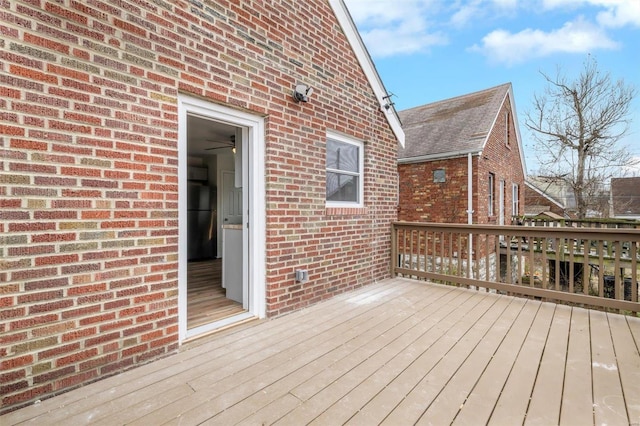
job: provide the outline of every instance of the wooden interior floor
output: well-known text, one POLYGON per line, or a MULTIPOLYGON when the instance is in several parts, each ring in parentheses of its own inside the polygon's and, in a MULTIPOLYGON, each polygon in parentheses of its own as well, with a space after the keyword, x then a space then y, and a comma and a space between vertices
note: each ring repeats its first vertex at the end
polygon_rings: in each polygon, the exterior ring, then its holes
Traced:
POLYGON ((221 278, 222 272, 222 259, 215 259, 206 261, 188 262, 187 273, 187 328, 190 329, 235 315, 244 312, 241 304, 230 299, 226 298, 221 278))

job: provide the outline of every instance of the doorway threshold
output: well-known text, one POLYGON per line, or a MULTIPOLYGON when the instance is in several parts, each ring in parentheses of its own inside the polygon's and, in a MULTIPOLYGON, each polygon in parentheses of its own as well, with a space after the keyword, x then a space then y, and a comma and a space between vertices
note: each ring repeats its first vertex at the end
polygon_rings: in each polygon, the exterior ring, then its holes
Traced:
POLYGON ((183 344, 199 338, 204 337, 212 333, 216 332, 258 318, 249 312, 244 312, 217 321, 206 324, 187 330, 186 338, 181 343, 183 344))

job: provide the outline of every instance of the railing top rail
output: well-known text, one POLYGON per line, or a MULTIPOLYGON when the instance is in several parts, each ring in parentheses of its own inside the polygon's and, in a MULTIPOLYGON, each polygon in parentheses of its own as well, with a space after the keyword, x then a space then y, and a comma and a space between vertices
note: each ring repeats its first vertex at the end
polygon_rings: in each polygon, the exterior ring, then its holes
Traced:
POLYGON ((490 234, 498 234, 533 235, 569 235, 577 237, 583 235, 587 238, 592 237, 600 239, 617 238, 624 236, 628 239, 640 240, 640 229, 616 228, 589 228, 557 227, 543 227, 516 225, 464 224, 448 223, 414 222, 393 222, 393 226, 397 228, 428 228, 434 230, 450 232, 474 233, 483 232, 490 234))

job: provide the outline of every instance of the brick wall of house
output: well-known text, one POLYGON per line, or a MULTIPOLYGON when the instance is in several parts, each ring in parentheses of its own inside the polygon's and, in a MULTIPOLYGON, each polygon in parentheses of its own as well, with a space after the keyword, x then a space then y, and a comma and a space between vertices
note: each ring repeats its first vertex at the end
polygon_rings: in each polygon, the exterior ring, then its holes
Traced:
POLYGON ((504 199, 505 213, 505 224, 512 225, 512 216, 522 216, 524 212, 524 198, 525 194, 524 181, 525 176, 521 164, 519 148, 516 136, 510 99, 508 97, 503 104, 478 163, 478 172, 477 183, 479 204, 475 207, 478 223, 498 223, 499 201, 499 183, 502 179, 505 183, 505 195, 504 199), (489 173, 494 173, 495 177, 494 184, 494 215, 488 215, 489 173), (519 188, 519 196, 518 211, 514 212, 512 208, 512 186, 515 182, 519 188), (509 111, 509 118, 508 143, 504 142, 507 137, 505 115, 509 111))
POLYGON ((178 247, 177 94, 181 92, 265 116, 266 123, 267 283, 267 312, 272 317, 389 276, 390 222, 396 219, 396 141, 354 56, 326 1, 215 2, 153 1, 0 0, 0 220, 0 389, 3 412, 174 352, 178 346, 178 247), (328 128, 365 141, 365 209, 326 209, 325 204, 325 141, 328 128), (290 91, 302 80, 316 89, 310 103, 293 103, 290 91), (294 268, 308 268, 311 280, 304 285, 294 283, 294 268))
MULTIPOLYGON (((418 222, 453 223, 467 223, 468 195, 468 157, 460 157, 449 159, 418 163, 402 164, 398 166, 400 185, 400 201, 398 209, 398 218, 403 221, 418 222), (435 170, 444 170, 444 182, 434 182, 434 174, 435 170)), ((472 160, 474 165, 474 171, 478 161, 475 156, 472 160)), ((476 194, 477 188, 473 188, 476 194)))

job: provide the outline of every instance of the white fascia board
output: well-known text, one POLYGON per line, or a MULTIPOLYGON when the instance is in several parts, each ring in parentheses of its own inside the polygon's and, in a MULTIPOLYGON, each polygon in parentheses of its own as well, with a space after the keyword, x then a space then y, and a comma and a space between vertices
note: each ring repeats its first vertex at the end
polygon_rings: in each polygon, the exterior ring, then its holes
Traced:
POLYGON ((528 173, 527 172, 526 163, 523 148, 519 125, 518 116, 516 109, 515 99, 513 93, 513 87, 510 82, 508 94, 510 98, 511 104, 511 115, 514 122, 514 126, 516 133, 517 142, 520 155, 521 164, 524 175, 526 177, 528 173))
MULTIPOLYGON (((514 122, 514 126, 516 134, 516 140, 518 147, 520 160, 523 173, 526 179, 527 173, 526 164, 523 149, 519 125, 515 103, 515 99, 513 93, 513 87, 511 83, 509 83, 509 88, 502 101, 498 110, 499 112, 508 97, 510 99, 511 109, 511 117, 514 122)), ((499 118, 499 113, 494 118, 490 128, 493 130, 499 118)), ((484 148, 488 142, 490 132, 488 133, 483 144, 484 148)))
POLYGON ((391 128, 402 147, 405 147, 405 135, 400 121, 393 106, 385 107, 390 102, 384 99, 387 95, 386 90, 369 54, 359 34, 351 16, 343 0, 329 0, 329 3, 333 10, 335 15, 361 66, 379 103, 381 112, 384 114, 391 128))
POLYGON ((398 164, 408 164, 415 163, 426 162, 445 159, 452 159, 466 156, 469 154, 476 156, 480 155, 482 151, 475 149, 470 150, 464 150, 452 152, 449 152, 412 157, 402 158, 398 159, 398 164))

